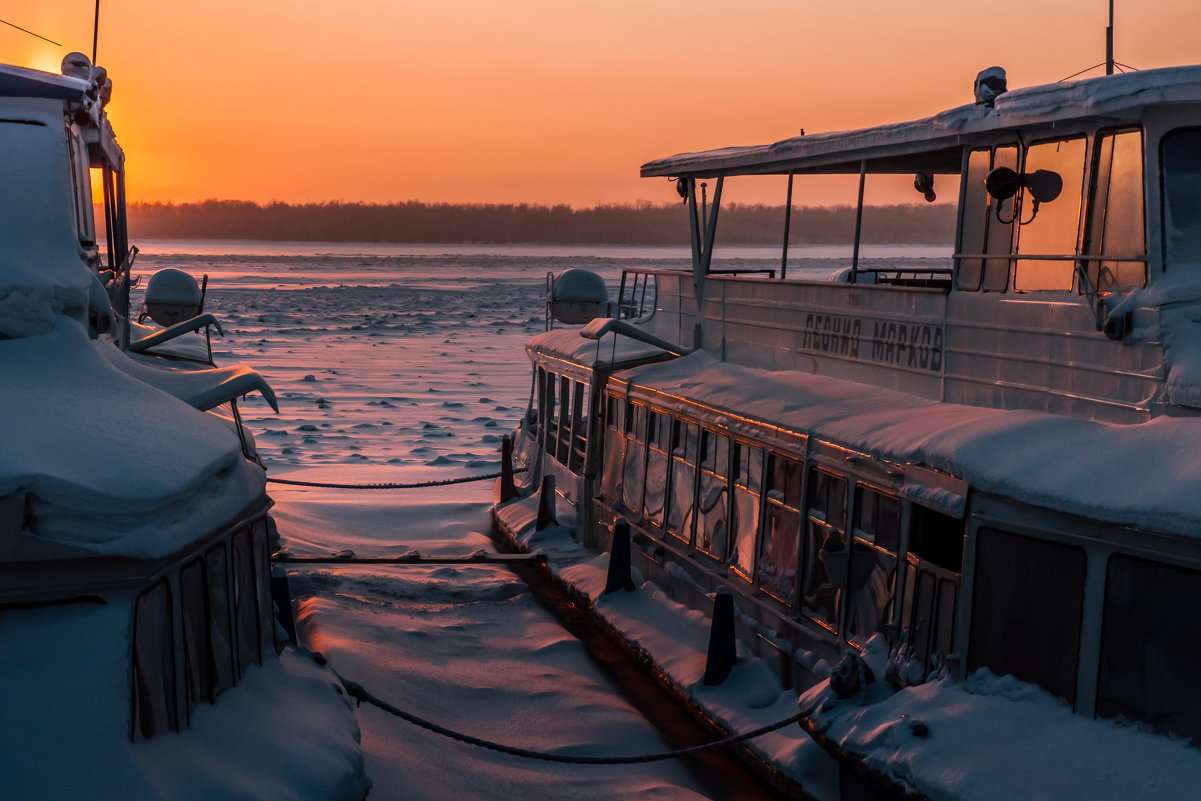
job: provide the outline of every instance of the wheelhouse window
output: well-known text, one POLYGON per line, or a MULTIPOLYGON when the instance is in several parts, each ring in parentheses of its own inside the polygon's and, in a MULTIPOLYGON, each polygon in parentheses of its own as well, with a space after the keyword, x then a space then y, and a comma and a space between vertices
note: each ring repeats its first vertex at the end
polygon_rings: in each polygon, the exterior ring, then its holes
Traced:
POLYGON ((1089 256, 1109 258, 1089 259, 1083 264, 1093 286, 1101 292, 1143 286, 1146 280, 1144 208, 1143 149, 1142 136, 1139 130, 1102 133, 1098 136, 1094 149, 1094 165, 1089 207, 1090 213, 1084 252, 1089 256))
POLYGON ((996 167, 1007 167, 1016 171, 1018 167, 1018 148, 1013 144, 971 151, 963 191, 962 229, 959 250, 957 287, 961 290, 1003 291, 1008 287, 1012 243, 1014 198, 998 201, 990 197, 985 188, 985 180, 989 172, 996 167))
POLYGON ((697 424, 676 418, 672 427, 672 471, 667 526, 668 532, 683 541, 691 544, 694 518, 696 465, 699 436, 697 424))
POLYGON ((734 464, 733 541, 730 566, 739 574, 748 580, 753 578, 756 539, 758 534, 763 464, 763 449, 744 443, 735 443, 734 464))
POLYGON ((834 632, 838 630, 840 590, 845 586, 849 559, 846 537, 846 513, 847 479, 821 469, 810 468, 808 476, 808 490, 802 588, 802 611, 834 632))
POLYGON ((985 666, 996 675, 1010 675, 1038 685, 1073 704, 1076 697, 1076 676, 1086 568, 1085 553, 1081 548, 983 527, 977 535, 971 632, 968 665, 970 672, 985 666))
POLYGON ((729 492, 728 483, 730 451, 728 436, 709 429, 703 429, 701 433, 700 471, 697 504, 698 515, 697 526, 698 531, 697 546, 699 550, 719 560, 724 560, 728 552, 729 512, 729 492))
POLYGON ((1110 558, 1107 575, 1096 713, 1103 717, 1121 717, 1149 724, 1157 731, 1201 741, 1201 687, 1196 678, 1196 667, 1201 660, 1201 621, 1196 614, 1201 605, 1201 572, 1120 555, 1110 558))
POLYGON ((1062 190, 1056 198, 1047 202, 1038 203, 1030 189, 1023 189, 1020 193, 1017 259, 1014 272, 1014 290, 1019 291, 1069 291, 1073 286, 1074 262, 1071 258, 1077 253, 1085 161, 1086 141, 1082 136, 1031 145, 1026 152, 1024 175, 1028 177, 1041 170, 1053 172, 1062 179, 1062 190))
POLYGON ((874 634, 885 631, 893 616, 893 603, 901 528, 901 505, 899 499, 861 485, 855 490, 854 523, 847 591, 849 602, 847 620, 847 637, 861 643, 874 634))
POLYGON ((802 467, 799 461, 783 455, 773 453, 769 457, 764 529, 757 569, 760 590, 790 607, 794 604, 797 590, 797 568, 800 516, 802 467))
POLYGON ((1172 131, 1163 138, 1161 144, 1162 189, 1164 205, 1163 221, 1164 269, 1183 268, 1195 270, 1201 261, 1201 128, 1188 128, 1172 131))

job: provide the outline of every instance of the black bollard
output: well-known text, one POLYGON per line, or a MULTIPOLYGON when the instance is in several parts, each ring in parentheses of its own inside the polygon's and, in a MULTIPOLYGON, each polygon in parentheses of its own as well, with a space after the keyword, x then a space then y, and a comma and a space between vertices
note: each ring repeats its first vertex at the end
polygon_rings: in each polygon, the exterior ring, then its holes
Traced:
POLYGON ((499 503, 505 503, 513 499, 517 494, 514 480, 513 463, 513 442, 511 436, 505 436, 502 441, 502 458, 499 491, 499 503))
POLYGON ((282 566, 276 565, 272 569, 270 587, 272 600, 276 608, 276 620, 287 634, 288 642, 295 646, 298 642, 293 612, 291 595, 286 571, 282 566))
POLYGON ((614 522, 612 541, 608 566, 606 585, 604 592, 606 595, 621 589, 633 592, 636 588, 631 576, 630 526, 625 518, 619 517, 614 522))
POLYGON ((536 526, 536 530, 540 531, 551 525, 557 524, 555 512, 555 483, 553 474, 547 474, 543 476, 540 494, 536 526))
POLYGON ((730 673, 736 661, 736 653, 733 598, 728 589, 720 587, 715 594, 712 621, 705 673, 703 683, 708 686, 718 685, 724 682, 730 673))

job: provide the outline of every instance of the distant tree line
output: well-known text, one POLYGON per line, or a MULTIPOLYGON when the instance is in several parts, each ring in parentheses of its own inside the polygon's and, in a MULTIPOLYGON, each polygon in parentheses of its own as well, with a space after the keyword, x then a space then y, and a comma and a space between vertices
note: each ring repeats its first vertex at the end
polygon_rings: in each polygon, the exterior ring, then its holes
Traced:
MULTIPOLYGON (((209 200, 192 203, 132 203, 128 211, 131 238, 244 239, 279 241, 598 244, 677 244, 688 240, 688 209, 684 204, 657 204, 645 202, 578 209, 566 205, 425 203, 414 201, 393 204, 331 203, 286 204, 222 200, 209 200)), ((955 227, 954 207, 948 204, 896 205, 864 207, 863 242, 939 244, 953 242, 955 227)), ((731 244, 769 244, 782 241, 785 206, 731 204, 722 206, 718 225, 721 241, 731 244)), ((855 208, 847 206, 793 208, 789 241, 799 244, 845 243, 854 240, 855 208)))

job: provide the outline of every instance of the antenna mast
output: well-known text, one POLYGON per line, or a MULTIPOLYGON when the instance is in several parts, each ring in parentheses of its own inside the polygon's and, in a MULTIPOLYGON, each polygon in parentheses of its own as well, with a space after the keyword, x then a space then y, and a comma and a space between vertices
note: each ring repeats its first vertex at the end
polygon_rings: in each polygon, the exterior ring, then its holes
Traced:
MULTIPOLYGON (((1106 30, 1106 74, 1111 76, 1114 72, 1113 28, 1114 5, 1113 0, 1109 0, 1109 25, 1106 30)), ((97 0, 97 5, 99 4, 99 0, 97 0)))
MULTIPOLYGON (((91 62, 92 66, 96 66, 96 41, 100 36, 100 0, 96 0, 96 16, 91 25, 91 62)), ((1113 13, 1113 0, 1110 0, 1110 19, 1112 25, 1113 13)))

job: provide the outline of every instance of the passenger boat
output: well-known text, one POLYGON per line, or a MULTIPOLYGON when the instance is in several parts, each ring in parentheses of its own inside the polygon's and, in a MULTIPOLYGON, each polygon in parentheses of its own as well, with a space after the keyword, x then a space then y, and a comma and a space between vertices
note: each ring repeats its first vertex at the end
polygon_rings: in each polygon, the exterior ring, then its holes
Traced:
POLYGON ((354 711, 330 672, 305 651, 284 646, 273 616, 270 557, 273 533, 262 465, 238 416, 236 397, 255 390, 275 401, 263 378, 245 367, 215 367, 206 335, 216 319, 203 313, 197 282, 178 275, 152 279, 148 299, 161 328, 129 320, 131 266, 136 250, 128 245, 124 201, 125 158, 104 112, 112 84, 85 56, 73 53, 64 60, 62 75, 0 65, 0 217, 4 246, 0 251, 0 414, 6 427, 0 457, 0 630, 6 654, 0 676, 4 723, 0 730, 0 797, 142 799, 363 799, 368 789, 354 711), (103 220, 93 213, 93 191, 103 198, 103 220))
MULTIPOLYGON (((1162 798, 1194 795, 1201 777, 1201 622, 1201 416, 1201 66, 1122 74, 1007 91, 1000 68, 980 73, 974 102, 921 120, 664 158, 642 166, 642 176, 673 179, 689 207, 692 270, 628 269, 615 306, 592 294, 581 317, 566 289, 564 321, 593 319, 582 327, 553 327, 527 344, 534 371, 530 408, 513 439, 527 494, 553 475, 553 512, 594 553, 609 549, 619 518, 630 523, 634 574, 706 616, 725 591, 735 599, 739 659, 759 655, 797 695, 802 728, 837 760, 842 798, 1162 798), (794 178, 858 174, 860 204, 851 263, 823 282, 788 276, 786 218, 779 271, 744 273, 715 270, 722 191, 727 179, 774 174, 790 194, 794 178), (861 260, 864 185, 895 174, 912 175, 919 194, 958 196, 953 256, 941 264, 893 259, 884 269, 861 260), (713 198, 698 197, 701 181, 713 183, 713 198)), ((499 532, 521 547, 533 537, 521 495, 495 508, 499 532)), ((661 670, 671 655, 649 655, 661 670)))

